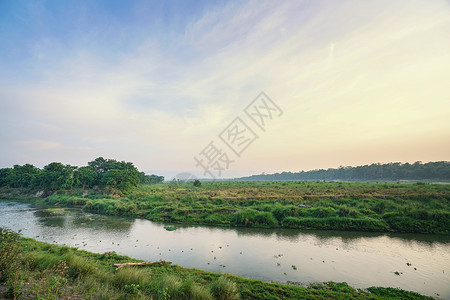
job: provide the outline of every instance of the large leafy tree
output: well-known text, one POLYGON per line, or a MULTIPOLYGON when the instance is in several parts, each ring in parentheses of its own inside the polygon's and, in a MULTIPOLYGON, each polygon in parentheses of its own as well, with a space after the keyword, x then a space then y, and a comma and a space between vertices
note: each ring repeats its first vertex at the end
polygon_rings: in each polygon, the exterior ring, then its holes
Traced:
POLYGON ((14 172, 12 168, 3 168, 1 169, 0 170, 0 186, 11 186, 11 184, 14 180, 15 179, 14 172))
POLYGON ((149 184, 162 182, 165 177, 154 175, 146 175, 138 170, 131 162, 119 161, 112 159, 106 159, 100 156, 86 166, 78 168, 70 165, 65 165, 59 162, 53 162, 45 166, 42 170, 32 165, 28 164, 22 166, 16 165, 12 168, 8 168, 0 169, 0 186, 21 187, 30 187, 51 190, 63 190, 72 189, 73 186, 87 188, 91 188, 95 186, 112 188, 114 192, 118 191, 123 192, 131 189, 141 183, 149 184))
POLYGON ((39 175, 40 169, 30 164, 26 164, 22 166, 20 165, 16 165, 12 168, 5 168, 0 170, 0 186, 23 187, 28 188, 26 187, 31 187, 35 179, 39 175))
POLYGON ((43 170, 40 174, 38 182, 39 187, 52 190, 58 190, 71 189, 74 183, 74 171, 77 167, 69 165, 65 165, 59 162, 53 162, 45 166, 43 170))
POLYGON ((16 165, 14 165, 13 170, 15 174, 15 180, 16 186, 21 187, 30 187, 38 174, 40 173, 40 169, 39 169, 33 165, 30 164, 26 164, 22 166, 16 165))
POLYGON ((139 172, 135 166, 130 162, 119 162, 115 161, 112 165, 110 169, 103 174, 101 178, 101 183, 105 186, 117 189, 121 191, 126 191, 131 189, 139 184, 139 172))
POLYGON ((74 171, 74 183, 76 187, 90 188, 95 186, 97 182, 97 177, 98 175, 94 168, 90 166, 83 166, 85 167, 81 167, 74 171))

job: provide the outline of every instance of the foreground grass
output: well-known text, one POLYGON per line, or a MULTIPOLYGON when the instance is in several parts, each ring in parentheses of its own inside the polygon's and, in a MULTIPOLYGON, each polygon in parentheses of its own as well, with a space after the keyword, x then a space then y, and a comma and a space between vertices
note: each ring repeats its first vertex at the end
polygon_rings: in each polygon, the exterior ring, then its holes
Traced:
MULTIPOLYGON (((7 284, 8 290, 4 292, 8 297, 47 299, 218 299, 364 299, 431 299, 416 293, 392 288, 371 287, 365 290, 356 290, 344 283, 331 282, 311 285, 308 288, 263 282, 226 274, 219 274, 167 264, 139 267, 127 267, 115 270, 113 263, 134 262, 138 260, 112 253, 97 254, 62 246, 47 244, 30 239, 20 238, 14 246, 18 250, 15 259, 9 260, 8 269, 0 269, 0 283, 7 284)), ((0 254, 5 251, 11 251, 11 246, 5 250, 5 231, 0 236, 0 254)))
POLYGON ((450 233, 450 185, 444 185, 420 183, 412 184, 384 183, 301 182, 203 182, 199 188, 190 183, 141 185, 132 191, 120 197, 106 195, 101 192, 77 190, 62 192, 40 199, 22 195, 24 190, 1 190, 0 198, 9 199, 29 199, 47 206, 68 207, 78 206, 92 212, 103 214, 129 216, 164 222, 177 223, 276 228, 323 229, 341 230, 410 232, 417 233, 450 233))

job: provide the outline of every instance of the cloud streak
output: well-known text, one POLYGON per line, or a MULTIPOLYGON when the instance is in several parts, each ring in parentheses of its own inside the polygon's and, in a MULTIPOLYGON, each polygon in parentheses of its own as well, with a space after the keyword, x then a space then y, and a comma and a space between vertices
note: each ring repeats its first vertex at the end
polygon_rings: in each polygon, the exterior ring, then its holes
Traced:
MULTIPOLYGON (((234 2, 200 6, 190 15, 182 15, 176 26, 165 23, 140 17, 129 25, 116 18, 121 12, 96 9, 99 19, 85 10, 70 18, 79 28, 67 39, 44 27, 46 20, 54 17, 49 7, 32 8, 42 22, 38 40, 27 34, 15 38, 29 47, 20 59, 11 54, 9 61, 0 59, 1 110, 2 142, 15 149, 2 148, 2 166, 27 162, 43 165, 53 160, 64 160, 72 164, 82 164, 100 155, 133 161, 143 170, 193 170, 193 157, 231 121, 263 89, 286 113, 245 154, 233 168, 232 172, 272 172, 396 160, 405 161, 400 154, 408 151, 407 160, 448 160, 450 131, 448 107, 450 92, 446 79, 450 77, 449 49, 450 5, 445 1, 381 1, 366 3, 350 1, 284 1, 234 2), (115 29, 119 42, 114 42, 109 24, 115 29), (82 29, 88 25, 94 28, 83 36, 82 29), (416 147, 426 140, 430 147, 416 147), (100 40, 89 47, 88 41, 100 40)), ((129 21, 142 3, 136 2, 129 21)), ((5 32, 0 32, 0 39, 9 37, 5 32)), ((6 52, 15 50, 9 42, 6 52)))

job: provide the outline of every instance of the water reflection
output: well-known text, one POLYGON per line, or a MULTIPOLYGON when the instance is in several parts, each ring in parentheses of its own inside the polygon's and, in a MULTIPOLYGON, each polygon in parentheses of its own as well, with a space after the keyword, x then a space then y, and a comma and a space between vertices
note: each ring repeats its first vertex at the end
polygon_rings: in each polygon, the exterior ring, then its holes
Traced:
POLYGON ((38 209, 26 204, 0 201, 0 226, 6 226, 15 230, 22 229, 24 236, 36 238, 45 242, 65 244, 98 253, 113 251, 139 259, 152 260, 166 259, 185 267, 192 267, 215 272, 225 272, 262 280, 283 282, 344 281, 355 287, 362 288, 370 286, 390 286, 413 290, 432 296, 438 293, 443 297, 449 298, 450 275, 450 236, 329 231, 307 231, 276 229, 234 228, 178 225, 175 231, 164 230, 164 224, 147 221, 97 215, 72 209, 67 216, 50 217, 40 214, 38 209), (402 276, 397 276, 394 272, 402 272, 402 276))
POLYGON ((56 216, 54 217, 40 217, 38 218, 38 222, 41 226, 56 227, 64 228, 65 227, 66 219, 65 217, 56 216))

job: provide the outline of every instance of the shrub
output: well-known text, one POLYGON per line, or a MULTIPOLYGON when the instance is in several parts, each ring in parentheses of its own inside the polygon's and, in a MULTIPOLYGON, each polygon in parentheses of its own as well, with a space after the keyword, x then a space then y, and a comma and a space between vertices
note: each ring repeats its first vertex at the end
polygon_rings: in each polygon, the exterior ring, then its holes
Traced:
POLYGON ((15 272, 18 267, 17 256, 18 258, 19 250, 18 241, 20 237, 20 234, 16 233, 12 230, 0 227, 0 283, 6 282, 15 272))
POLYGON ((282 227, 287 228, 293 228, 300 229, 301 227, 301 221, 299 218, 293 217, 287 217, 283 219, 282 223, 282 227))
POLYGON ((385 221, 376 219, 366 218, 355 219, 353 218, 330 217, 328 218, 287 218, 282 222, 283 227, 290 228, 305 228, 322 229, 343 230, 366 231, 388 231, 389 227, 385 221))
POLYGON ((69 270, 69 276, 73 278, 77 278, 78 277, 96 273, 97 269, 94 265, 85 258, 71 253, 70 253, 65 256, 69 270))
POLYGON ((236 284, 232 281, 223 276, 221 276, 210 285, 210 290, 215 299, 224 300, 231 300, 240 299, 240 295, 237 288, 236 284))
POLYGON ((253 227, 271 227, 278 226, 278 222, 270 212, 260 212, 255 210, 247 209, 246 210, 242 210, 235 213, 235 220, 234 218, 235 225, 253 227))
POLYGON ((118 270, 114 277, 114 283, 119 287, 127 285, 131 286, 133 284, 142 285, 142 284, 149 276, 149 274, 147 270, 142 268, 141 269, 134 267, 126 267, 118 270))
POLYGON ((336 212, 333 208, 327 207, 323 208, 310 209, 315 217, 320 218, 324 218, 333 216, 337 213, 336 212))
POLYGON ((287 217, 297 217, 299 214, 299 208, 296 206, 292 205, 288 205, 286 206, 278 206, 272 210, 272 213, 277 220, 281 222, 281 221, 287 217))
POLYGON ((351 208, 344 206, 340 206, 338 210, 338 215, 341 217, 357 217, 359 215, 358 211, 352 208, 351 208))
POLYGON ((178 291, 177 299, 181 299, 206 300, 211 300, 213 299, 209 291, 203 287, 196 284, 195 283, 192 279, 187 279, 185 280, 184 280, 178 291))

